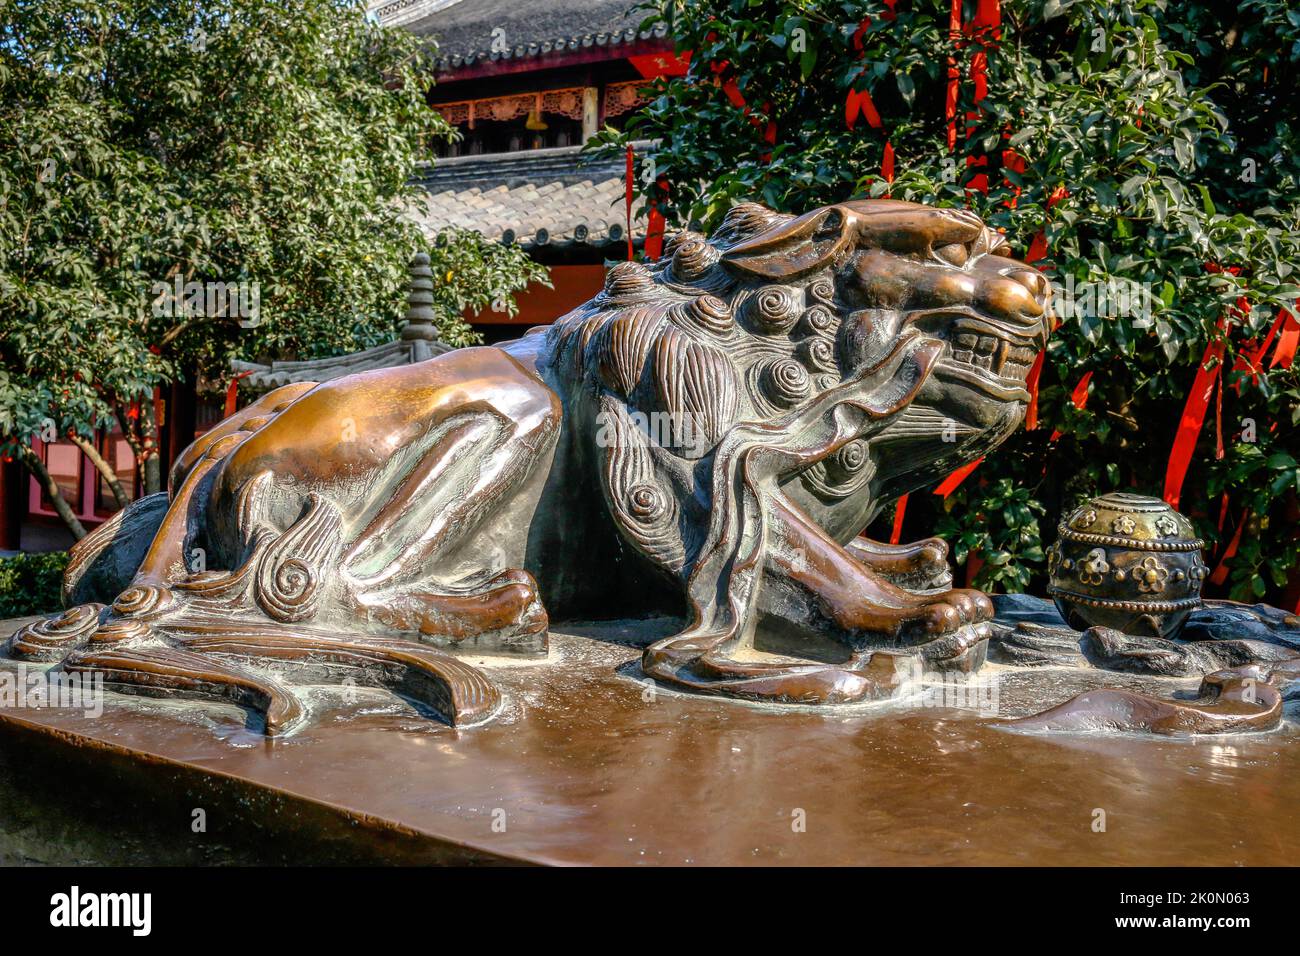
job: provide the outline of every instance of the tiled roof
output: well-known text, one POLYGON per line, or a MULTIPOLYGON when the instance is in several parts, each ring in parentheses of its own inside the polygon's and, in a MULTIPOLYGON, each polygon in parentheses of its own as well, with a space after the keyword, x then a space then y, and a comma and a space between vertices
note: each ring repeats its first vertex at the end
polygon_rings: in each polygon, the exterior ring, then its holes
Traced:
POLYGON ((432 235, 449 226, 475 230, 488 238, 526 246, 580 244, 598 246, 625 242, 625 195, 623 160, 583 162, 579 146, 511 153, 442 159, 416 179, 429 194, 417 216, 427 234, 432 235))
POLYGON ((646 11, 633 11, 636 0, 462 0, 419 17, 413 16, 403 25, 415 34, 431 36, 438 44, 437 69, 455 68, 486 61, 518 59, 553 53, 626 45, 640 39, 665 38, 667 28, 661 23, 651 30, 638 31, 646 11))
POLYGON ((294 361, 274 361, 268 365, 237 360, 231 362, 232 369, 238 373, 247 373, 247 385, 259 391, 297 382, 324 382, 350 374, 422 361, 451 349, 443 342, 397 340, 364 351, 312 360, 294 361))

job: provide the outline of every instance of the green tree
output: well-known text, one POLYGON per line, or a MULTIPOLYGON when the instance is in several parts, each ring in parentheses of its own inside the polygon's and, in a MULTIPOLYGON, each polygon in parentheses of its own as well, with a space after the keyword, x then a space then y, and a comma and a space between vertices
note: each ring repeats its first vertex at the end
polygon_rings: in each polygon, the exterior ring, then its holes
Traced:
MULTIPOLYGON (((909 512, 919 529, 938 524, 962 561, 972 552, 983 560, 979 585, 1019 590, 1044 583, 1043 548, 1061 514, 1085 496, 1120 487, 1159 495, 1183 402, 1209 342, 1223 339, 1222 460, 1216 459, 1216 404, 1212 403, 1181 501, 1219 556, 1243 514, 1246 520, 1229 582, 1233 597, 1277 596, 1300 557, 1294 517, 1300 480, 1300 365, 1250 374, 1237 368, 1298 294, 1300 166, 1295 152, 1300 15, 1281 0, 1242 0, 1225 17, 1222 4, 1157 0, 1011 0, 1002 4, 1001 28, 950 35, 947 0, 900 0, 895 4, 806 0, 656 0, 649 18, 664 20, 692 60, 687 76, 657 82, 657 96, 618 134, 605 130, 600 144, 611 150, 634 138, 659 140, 643 200, 655 199, 671 223, 712 225, 733 201, 752 198, 789 212, 867 194, 973 208, 1024 253, 1042 230, 1051 275, 1064 288, 1150 290, 1149 308, 1100 309, 1079 301, 1049 346, 1041 381, 1039 429, 1019 431, 946 500, 914 494, 909 512), (949 150, 945 101, 951 62, 960 74, 955 150, 949 150), (881 122, 846 124, 846 98, 866 90, 881 122), (987 95, 976 103, 971 65, 986 54, 987 95), (1087 407, 1075 408, 1070 394, 1091 371, 1087 407), (896 154, 893 182, 883 176, 887 142, 896 154), (1226 492, 1229 518, 1221 530, 1218 519, 1226 492), (973 179, 987 175, 987 193, 973 179)), ((966 0, 962 23, 974 22, 977 3, 966 0)))
MULTIPOLYGON (((96 428, 117 421, 133 446, 147 492, 161 483, 152 398, 155 386, 191 375, 224 380, 230 358, 311 357, 365 348, 391 337, 403 313, 407 261, 426 242, 410 211, 419 194, 410 179, 433 139, 453 132, 426 104, 427 50, 411 33, 370 22, 362 4, 344 0, 0 0, 0 440, 52 488, 29 444, 35 434, 71 436, 115 482, 90 441, 96 428), (176 282, 231 285, 245 296, 170 297, 176 282)), ((459 309, 496 301, 513 310, 512 292, 546 275, 517 251, 487 245, 476 236, 454 231, 429 251, 442 282, 438 297, 441 334, 453 345, 475 340, 459 309)))

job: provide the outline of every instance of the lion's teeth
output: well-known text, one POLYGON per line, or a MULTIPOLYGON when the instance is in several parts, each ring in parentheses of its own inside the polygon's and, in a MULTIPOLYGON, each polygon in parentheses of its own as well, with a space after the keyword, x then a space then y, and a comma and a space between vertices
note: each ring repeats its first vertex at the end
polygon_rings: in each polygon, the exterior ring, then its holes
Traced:
POLYGON ((991 336, 980 336, 974 350, 981 355, 991 355, 997 348, 1001 341, 996 338, 991 336))
POLYGON ((993 359, 993 366, 992 370, 997 374, 1001 375, 1006 364, 1010 348, 1010 344, 1004 340, 1000 340, 998 349, 993 359))
POLYGON ((954 350, 954 358, 958 363, 971 365, 972 355, 972 351, 968 350, 954 350))

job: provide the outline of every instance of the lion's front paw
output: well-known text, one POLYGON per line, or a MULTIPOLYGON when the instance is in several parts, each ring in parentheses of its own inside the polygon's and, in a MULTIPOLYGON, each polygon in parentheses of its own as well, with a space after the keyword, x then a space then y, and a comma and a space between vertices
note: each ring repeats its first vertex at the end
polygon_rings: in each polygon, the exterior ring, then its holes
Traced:
POLYGON ((947 560, 949 547, 943 539, 934 537, 907 544, 894 545, 874 541, 864 536, 860 536, 847 546, 847 550, 859 561, 891 584, 909 591, 931 591, 950 588, 952 576, 947 560))
POLYGON ((985 623, 994 617, 994 608, 989 598, 981 592, 973 589, 951 589, 931 596, 915 596, 913 606, 902 613, 899 630, 900 636, 929 637, 950 633, 963 626, 985 623))

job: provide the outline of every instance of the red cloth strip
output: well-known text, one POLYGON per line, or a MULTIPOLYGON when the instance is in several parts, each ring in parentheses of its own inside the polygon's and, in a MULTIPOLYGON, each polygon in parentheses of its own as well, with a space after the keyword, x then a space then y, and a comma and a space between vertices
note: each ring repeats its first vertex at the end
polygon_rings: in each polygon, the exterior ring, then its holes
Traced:
POLYGON ((1071 398, 1072 402, 1076 408, 1081 410, 1085 408, 1087 404, 1089 393, 1089 387, 1090 381, 1093 375, 1093 370, 1088 370, 1080 379, 1072 393, 1071 398))
POLYGON ((1259 362, 1268 351, 1274 340, 1285 325, 1290 313, 1285 309, 1280 309, 1263 342, 1255 349, 1249 351, 1245 357, 1246 369, 1252 373, 1252 378, 1260 372, 1259 362))
POLYGON ((950 494, 984 461, 982 457, 954 471, 935 489, 934 494, 945 498, 950 494))
POLYGON ((897 500, 896 505, 892 530, 889 544, 896 545, 900 543, 903 522, 908 500, 908 495, 904 494, 897 500))
POLYGON ((947 143, 949 150, 955 150, 957 137, 956 130, 956 114, 959 96, 959 87, 960 73, 955 52, 961 41, 961 26, 962 0, 952 0, 950 9, 949 38, 954 48, 953 52, 949 54, 947 64, 947 85, 945 103, 945 113, 947 121, 947 143))
MULTIPOLYGON (((1030 394, 1030 401, 1026 412, 1025 421, 1027 430, 1035 430, 1038 425, 1038 389, 1045 356, 1045 350, 1040 350, 1026 378, 1026 387, 1030 394)), ((1032 264, 1045 258, 1047 253, 1046 233, 1044 228, 1037 233, 1031 243, 1025 259, 1027 264, 1032 264)), ((1070 195, 1065 186, 1058 186, 1048 197, 1046 208, 1049 211, 1059 202, 1070 195)), ((1054 325, 1053 332, 1060 324, 1059 319, 1054 325)), ((1025 165, 1020 160, 1019 165, 1022 171, 1025 165)))
POLYGON ((1279 366, 1288 369, 1292 366, 1300 340, 1300 322, 1293 313, 1288 310, 1283 310, 1286 317, 1284 321, 1277 347, 1270 363, 1270 368, 1279 366))
POLYGON ((1030 400, 1027 407, 1025 418, 1025 426, 1027 430, 1035 430, 1038 426, 1038 390, 1040 378, 1045 359, 1045 351, 1040 350, 1036 356, 1034 361, 1026 378, 1026 387, 1030 394, 1030 400))
POLYGON ((1234 534, 1223 554, 1219 563, 1209 578, 1210 583, 1220 587, 1227 579, 1229 561, 1237 552, 1244 529, 1250 513, 1248 510, 1243 512, 1235 530, 1234 534))
POLYGON ((241 379, 251 374, 251 370, 237 373, 232 379, 229 384, 226 392, 224 410, 224 417, 229 417, 237 410, 238 396, 238 384, 241 379))
MULTIPOLYGON (((1083 374, 1072 392, 1071 397, 1072 404, 1078 409, 1082 410, 1086 407, 1089 395, 1089 385, 1094 371, 1090 370, 1083 374)), ((1049 440, 1054 442, 1061 437, 1062 433, 1058 430, 1054 430, 1049 440)))
POLYGON ((632 145, 628 144, 626 152, 625 196, 626 208, 627 261, 631 261, 634 257, 632 226, 633 184, 634 174, 634 150, 632 145))
POLYGON ((648 218, 648 226, 644 249, 646 258, 650 260, 656 260, 661 256, 664 239, 665 223, 665 218, 656 205, 652 202, 648 218))
MULTIPOLYGON (((1172 508, 1179 509, 1182 486, 1204 421, 1212 391, 1221 371, 1225 342, 1222 338, 1214 338, 1207 345, 1186 401, 1168 463, 1163 498, 1172 508)), ((1226 320, 1221 317, 1216 327, 1221 332, 1225 328, 1226 320)))

